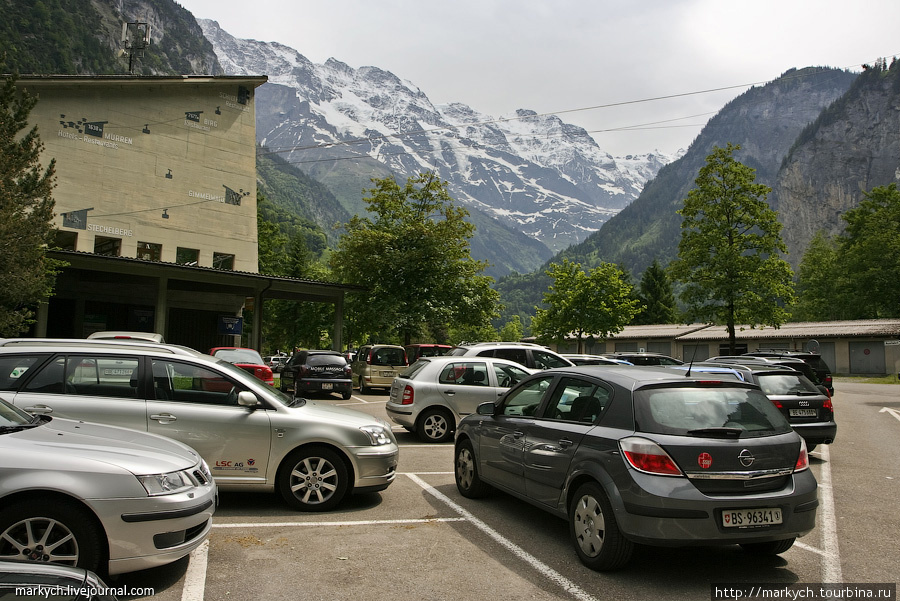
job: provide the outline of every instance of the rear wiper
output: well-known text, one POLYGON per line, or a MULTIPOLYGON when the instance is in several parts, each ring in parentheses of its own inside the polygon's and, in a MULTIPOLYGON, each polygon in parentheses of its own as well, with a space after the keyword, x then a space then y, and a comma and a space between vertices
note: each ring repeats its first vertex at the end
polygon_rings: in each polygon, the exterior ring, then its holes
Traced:
POLYGON ((706 428, 703 428, 688 430, 686 434, 693 436, 702 436, 728 438, 739 438, 741 434, 744 430, 740 428, 728 427, 710 427, 706 428))

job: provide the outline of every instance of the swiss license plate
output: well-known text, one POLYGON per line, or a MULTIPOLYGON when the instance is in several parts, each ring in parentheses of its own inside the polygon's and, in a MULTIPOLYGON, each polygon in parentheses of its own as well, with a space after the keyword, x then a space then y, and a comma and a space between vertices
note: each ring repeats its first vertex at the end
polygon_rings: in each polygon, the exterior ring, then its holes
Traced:
POLYGON ((736 527, 740 528, 775 525, 782 523, 782 510, 779 508, 755 508, 753 509, 727 510, 722 511, 722 523, 725 528, 736 527))
POLYGON ((322 383, 321 386, 322 390, 332 390, 333 388, 333 384, 331 383, 322 383))
POLYGON ((790 409, 788 414, 792 417, 816 417, 817 413, 816 409, 790 409))
POLYGON ((391 371, 382 371, 381 374, 382 377, 393 377, 395 374, 395 372, 391 371))

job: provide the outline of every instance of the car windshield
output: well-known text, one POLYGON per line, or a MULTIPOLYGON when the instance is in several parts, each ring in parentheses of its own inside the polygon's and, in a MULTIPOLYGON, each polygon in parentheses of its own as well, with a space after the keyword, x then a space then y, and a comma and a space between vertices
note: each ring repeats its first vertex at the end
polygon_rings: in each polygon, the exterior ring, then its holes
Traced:
POLYGON ((781 413, 767 397, 755 388, 732 388, 724 386, 703 387, 699 386, 654 386, 636 390, 634 400, 636 430, 649 433, 681 435, 706 435, 718 430, 729 430, 740 436, 754 437, 785 433, 791 431, 791 426, 781 413))
POLYGON ((759 384, 765 394, 770 395, 821 394, 817 387, 805 377, 800 374, 782 373, 773 373, 771 374, 761 374, 758 376, 759 384))
POLYGON ((417 374, 426 366, 431 362, 426 359, 424 360, 420 359, 399 373, 398 377, 406 379, 414 379, 417 374))
POLYGON ((11 429, 16 429, 34 424, 36 420, 34 416, 0 399, 0 434, 11 429))
POLYGON ((262 358, 259 353, 251 349, 220 349, 214 352, 216 357, 234 363, 255 364, 259 365, 263 364, 262 358))

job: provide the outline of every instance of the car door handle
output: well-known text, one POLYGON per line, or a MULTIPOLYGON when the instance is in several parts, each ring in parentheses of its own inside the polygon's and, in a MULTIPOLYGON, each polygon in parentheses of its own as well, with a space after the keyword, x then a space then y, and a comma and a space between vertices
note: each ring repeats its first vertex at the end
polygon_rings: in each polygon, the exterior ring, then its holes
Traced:
POLYGON ((161 423, 170 423, 176 421, 177 417, 173 415, 169 414, 154 414, 149 416, 152 419, 158 421, 161 423))
POLYGON ((562 439, 558 441, 558 443, 560 447, 567 448, 573 445, 575 443, 571 440, 567 439, 562 439))
POLYGON ((445 393, 448 396, 453 396, 456 394, 455 390, 449 389, 450 390, 446 390, 445 393))
POLYGON ((50 414, 54 411, 51 407, 44 405, 37 405, 35 406, 27 407, 23 408, 30 413, 45 414, 50 414))
POLYGON ((513 436, 517 439, 522 437, 525 436, 525 432, 523 431, 518 431, 518 430, 513 432, 513 436))

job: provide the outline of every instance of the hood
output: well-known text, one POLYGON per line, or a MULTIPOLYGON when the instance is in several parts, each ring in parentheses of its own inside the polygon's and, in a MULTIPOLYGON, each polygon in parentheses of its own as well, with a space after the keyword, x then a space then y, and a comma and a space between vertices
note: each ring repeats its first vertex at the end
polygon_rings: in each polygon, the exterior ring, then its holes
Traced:
POLYGON ((20 456, 36 468, 43 465, 56 466, 72 461, 84 467, 86 461, 97 467, 101 464, 114 468, 124 469, 134 474, 146 474, 161 473, 191 468, 199 461, 199 455, 184 444, 161 436, 124 428, 59 418, 55 418, 48 423, 21 431, 0 436, 0 453, 20 456))
POLYGON ((357 410, 339 406, 322 404, 317 403, 311 400, 307 400, 303 406, 290 408, 291 411, 302 411, 308 416, 340 423, 347 426, 356 427, 377 424, 383 426, 390 431, 390 425, 384 420, 357 410))

